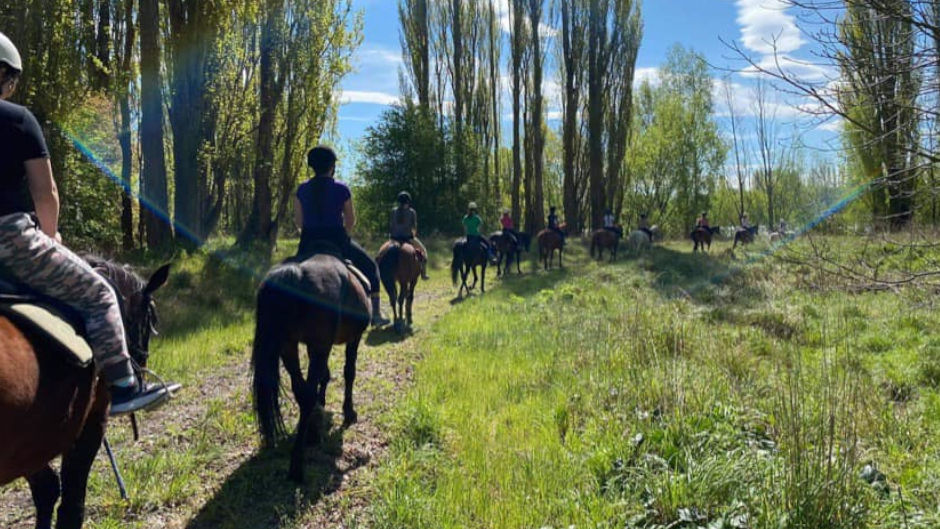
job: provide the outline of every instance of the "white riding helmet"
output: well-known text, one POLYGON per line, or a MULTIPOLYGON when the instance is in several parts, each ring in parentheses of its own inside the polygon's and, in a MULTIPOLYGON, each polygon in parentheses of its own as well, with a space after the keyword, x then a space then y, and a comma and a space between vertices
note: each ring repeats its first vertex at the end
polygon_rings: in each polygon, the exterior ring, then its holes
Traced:
POLYGON ((0 63, 5 63, 17 71, 23 71, 22 59, 17 49, 11 40, 7 36, 0 32, 0 63))

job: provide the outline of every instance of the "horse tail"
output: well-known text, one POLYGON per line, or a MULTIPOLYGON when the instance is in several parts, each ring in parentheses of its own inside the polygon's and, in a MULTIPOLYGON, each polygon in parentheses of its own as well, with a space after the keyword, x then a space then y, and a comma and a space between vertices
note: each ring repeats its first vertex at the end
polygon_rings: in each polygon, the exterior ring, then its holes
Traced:
POLYGON ((254 410, 258 423, 260 435, 265 446, 273 446, 278 438, 286 433, 279 402, 280 386, 280 358, 286 335, 284 312, 285 294, 273 278, 268 278, 260 287, 257 297, 256 327, 251 362, 253 374, 253 392, 254 410))
POLYGON ((457 286, 457 280, 462 250, 461 246, 458 244, 453 245, 453 256, 451 266, 452 280, 453 286, 457 286))
POLYGON ((380 279, 389 295, 395 291, 395 278, 401 255, 401 246, 397 244, 392 244, 386 251, 379 262, 380 279))

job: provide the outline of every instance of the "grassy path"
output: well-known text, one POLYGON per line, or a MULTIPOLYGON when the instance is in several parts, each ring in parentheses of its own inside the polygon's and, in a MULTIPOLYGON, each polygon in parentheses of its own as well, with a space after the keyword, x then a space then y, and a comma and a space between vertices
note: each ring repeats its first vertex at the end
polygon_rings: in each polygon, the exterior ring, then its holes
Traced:
MULTIPOLYGON (((369 332, 360 351, 356 392, 359 423, 341 432, 342 370, 335 367, 343 358, 339 352, 332 356, 334 378, 326 409, 334 414, 332 433, 322 449, 310 451, 309 486, 300 489, 286 482, 287 452, 259 454, 254 420, 250 412, 248 357, 253 325, 251 302, 255 281, 246 270, 251 266, 223 266, 204 256, 187 261, 175 273, 160 302, 168 337, 155 340, 151 365, 167 378, 184 381, 184 391, 170 404, 142 418, 142 439, 134 444, 127 421, 116 421, 109 429, 109 437, 119 456, 131 501, 121 502, 103 451, 95 463, 89 485, 88 528, 158 527, 171 528, 318 527, 348 527, 351 520, 362 519, 371 475, 387 449, 387 425, 381 422, 409 385, 413 365, 421 355, 421 345, 434 322, 449 310, 453 292, 446 269, 441 268, 443 253, 432 273, 432 281, 420 283, 415 302, 415 332, 404 339, 386 329, 369 332)), ((0 527, 16 529, 32 528, 33 510, 26 483, 21 480, 0 490, 0 527)))
MULTIPOLYGON (((601 527, 622 528, 880 528, 940 526, 940 454, 934 441, 940 434, 940 315, 931 292, 849 293, 830 288, 813 270, 759 259, 740 271, 727 252, 691 256, 686 244, 660 246, 643 257, 593 264, 575 244, 563 271, 528 273, 525 277, 489 282, 492 291, 456 304, 444 264, 448 252, 437 247, 433 282, 422 284, 416 307, 417 332, 403 341, 388 332, 371 333, 361 354, 356 392, 361 423, 344 432, 336 430, 322 449, 311 451, 310 485, 298 489, 286 481, 287 452, 259 454, 248 399, 247 347, 251 339, 251 278, 207 262, 188 262, 162 300, 170 309, 168 336, 155 353, 156 368, 187 383, 181 399, 147 418, 143 442, 130 445, 126 425, 112 429, 133 498, 128 505, 119 500, 103 457, 96 462, 90 492, 90 527, 240 528, 245 527, 374 527, 385 529, 601 527)), ((26 528, 32 515, 22 484, 0 490, 0 527, 26 528)), ((332 385, 327 408, 339 412, 339 383, 332 385)))

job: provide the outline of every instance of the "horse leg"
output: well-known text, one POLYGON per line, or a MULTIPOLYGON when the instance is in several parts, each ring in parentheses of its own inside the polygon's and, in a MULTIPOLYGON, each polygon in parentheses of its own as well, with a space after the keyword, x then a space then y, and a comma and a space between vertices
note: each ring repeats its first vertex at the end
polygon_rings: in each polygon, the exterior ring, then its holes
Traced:
POLYGON ((396 303, 398 295, 396 284, 393 279, 388 285, 387 292, 389 300, 389 304, 392 309, 393 313, 393 325, 398 319, 398 315, 395 311, 396 303))
POLYGON ((303 383, 300 376, 301 383, 295 390, 300 411, 294 444, 292 448, 288 478, 297 483, 304 483, 306 479, 305 472, 305 450, 308 443, 315 444, 319 439, 319 422, 320 414, 314 412, 321 409, 317 402, 318 397, 316 386, 321 379, 322 358, 328 358, 329 348, 325 350, 311 350, 311 344, 307 344, 310 361, 310 368, 308 372, 307 383, 303 383))
POLYGON ((412 282, 408 291, 407 304, 406 310, 407 316, 407 322, 410 326, 413 322, 412 315, 412 309, 414 297, 414 292, 416 287, 417 281, 412 282))
POLYGON ((487 266, 485 262, 481 268, 481 293, 485 293, 485 275, 487 266))
POLYGON ((90 416, 76 442, 73 446, 63 457, 61 470, 62 490, 62 500, 58 508, 56 529, 80 529, 84 520, 87 485, 90 470, 104 437, 106 418, 102 412, 99 416, 90 416))
POLYGON ((27 477, 33 500, 36 510, 36 529, 51 529, 52 525, 52 517, 55 505, 59 498, 60 494, 60 481, 58 476, 52 468, 47 465, 41 470, 27 477))
POLYGON ((358 349, 361 338, 361 336, 347 342, 344 369, 344 377, 345 385, 343 409, 344 419, 343 426, 348 426, 357 422, 358 418, 357 414, 354 408, 353 397, 353 387, 356 376, 356 365, 358 354, 358 349))

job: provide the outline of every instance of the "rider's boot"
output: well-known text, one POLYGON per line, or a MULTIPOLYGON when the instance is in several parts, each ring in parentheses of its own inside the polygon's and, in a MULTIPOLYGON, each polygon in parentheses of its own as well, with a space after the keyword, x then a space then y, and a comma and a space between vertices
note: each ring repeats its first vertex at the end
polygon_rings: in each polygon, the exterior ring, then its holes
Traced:
POLYGON ((424 280, 428 280, 430 279, 427 273, 427 257, 423 257, 420 262, 421 266, 421 278, 424 280))
POLYGON ((172 388, 178 385, 162 385, 142 384, 136 375, 131 375, 114 381, 109 384, 109 389, 111 396, 110 416, 115 416, 127 414, 152 408, 162 403, 171 396, 172 388))
POLYGON ((386 325, 390 323, 390 321, 382 317, 380 309, 380 297, 377 295, 371 297, 372 308, 372 312, 371 325, 374 327, 382 326, 386 325))

